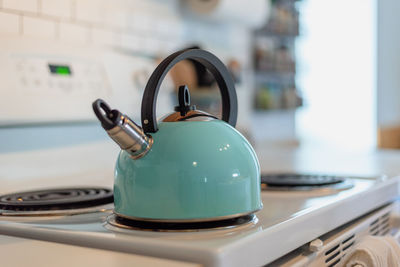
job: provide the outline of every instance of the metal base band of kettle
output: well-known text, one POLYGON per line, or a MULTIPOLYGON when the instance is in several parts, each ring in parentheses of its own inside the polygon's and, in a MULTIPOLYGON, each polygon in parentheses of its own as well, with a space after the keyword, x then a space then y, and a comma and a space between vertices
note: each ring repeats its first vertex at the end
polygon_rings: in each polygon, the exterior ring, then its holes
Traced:
POLYGON ((224 64, 214 55, 206 51, 198 49, 189 49, 176 52, 161 62, 152 74, 146 86, 142 100, 141 115, 142 128, 117 110, 111 108, 100 98, 93 103, 94 112, 109 135, 122 149, 118 157, 115 170, 114 194, 115 214, 136 220, 166 222, 197 222, 233 218, 254 213, 262 208, 260 178, 260 167, 255 151, 246 139, 235 128, 237 117, 237 98, 233 80, 224 64), (158 92, 161 84, 168 71, 177 63, 186 59, 192 59, 204 65, 214 76, 220 89, 222 100, 222 120, 196 109, 190 102, 189 89, 185 86, 180 86, 178 95, 179 106, 175 107, 175 111, 157 122, 156 117, 156 105, 158 92))

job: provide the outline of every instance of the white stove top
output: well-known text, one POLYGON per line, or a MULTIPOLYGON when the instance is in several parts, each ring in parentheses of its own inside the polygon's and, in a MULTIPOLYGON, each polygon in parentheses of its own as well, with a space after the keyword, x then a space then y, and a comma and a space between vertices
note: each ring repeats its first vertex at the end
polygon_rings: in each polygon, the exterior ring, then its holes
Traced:
MULTIPOLYGON (((398 194, 398 178, 353 178, 354 187, 331 195, 306 192, 262 192, 263 209, 256 213, 258 221, 231 229, 205 230, 194 232, 156 232, 120 229, 106 223, 107 217, 111 215, 111 211, 62 217, 44 217, 36 218, 0 217, 0 234, 17 236, 116 251, 170 259, 200 263, 209 266, 257 266, 266 264, 331 230, 393 200, 398 194)), ((32 154, 4 156, 0 162, 8 162, 15 167, 20 167, 18 176, 7 168, 0 168, 1 185, 5 185, 5 180, 13 182, 2 188, 2 193, 47 187, 89 185, 111 187, 113 162, 118 151, 113 146, 97 144, 76 148, 71 148, 61 151, 46 151, 40 156, 32 154), (24 177, 23 162, 27 161, 31 164, 51 156, 54 174, 45 167, 46 174, 28 172, 24 177), (58 163, 64 167, 62 176, 56 172, 58 163), (71 168, 65 168, 66 162, 79 162, 71 168), (13 180, 8 179, 4 174, 12 174, 13 180), (91 159, 83 163, 79 158, 91 159), (88 155, 108 155, 94 157, 88 155), (108 166, 101 170, 99 166, 108 166)), ((266 167, 266 158, 260 160, 265 172, 269 170, 266 167)), ((297 170, 300 166, 293 166, 279 171, 297 170)), ((338 164, 337 173, 344 173, 338 164)), ((275 164, 273 172, 278 170, 275 164)))
POLYGON ((18 267, 27 265, 31 266, 52 267, 88 266, 109 267, 137 266, 172 267, 190 267, 201 266, 198 264, 188 263, 143 256, 111 251, 88 248, 50 242, 27 239, 0 235, 0 240, 1 260, 2 266, 13 267, 18 267))

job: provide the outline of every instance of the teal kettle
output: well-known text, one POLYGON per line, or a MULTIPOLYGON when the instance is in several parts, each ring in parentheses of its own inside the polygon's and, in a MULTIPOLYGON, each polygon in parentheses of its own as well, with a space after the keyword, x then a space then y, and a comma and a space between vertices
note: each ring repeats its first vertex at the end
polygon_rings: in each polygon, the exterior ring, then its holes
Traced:
POLYGON ((237 98, 233 81, 225 65, 214 55, 206 51, 198 49, 189 49, 176 52, 162 61, 152 74, 147 84, 143 95, 141 111, 141 127, 116 109, 112 109, 100 98, 93 103, 94 112, 109 135, 122 149, 117 160, 115 170, 114 195, 115 214, 126 219, 154 222, 195 222, 216 221, 237 218, 254 213, 262 208, 260 193, 260 166, 255 152, 245 137, 234 128, 237 120, 237 98), (222 120, 205 112, 199 111, 191 104, 189 91, 186 86, 180 86, 178 94, 179 104, 173 113, 165 116, 157 123, 156 116, 156 106, 158 91, 167 72, 177 63, 186 59, 192 59, 205 66, 214 76, 221 92, 222 102, 222 120))

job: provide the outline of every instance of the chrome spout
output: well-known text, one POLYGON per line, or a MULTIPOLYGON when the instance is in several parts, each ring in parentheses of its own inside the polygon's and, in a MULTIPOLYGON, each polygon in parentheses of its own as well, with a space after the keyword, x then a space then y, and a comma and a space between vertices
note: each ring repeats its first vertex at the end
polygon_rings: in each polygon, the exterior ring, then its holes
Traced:
POLYGON ((100 121, 102 126, 106 131, 111 138, 119 145, 121 149, 126 151, 130 154, 133 159, 137 159, 143 157, 150 149, 153 143, 153 139, 145 134, 141 127, 134 122, 127 116, 115 109, 111 110, 104 100, 99 99, 92 103, 93 109, 97 117, 100 121))
POLYGON ((115 127, 111 128, 110 130, 106 130, 108 134, 121 148, 121 149, 125 150, 135 159, 139 158, 145 155, 150 148, 152 144, 152 138, 147 136, 140 127, 124 114, 119 113, 117 118, 115 127))

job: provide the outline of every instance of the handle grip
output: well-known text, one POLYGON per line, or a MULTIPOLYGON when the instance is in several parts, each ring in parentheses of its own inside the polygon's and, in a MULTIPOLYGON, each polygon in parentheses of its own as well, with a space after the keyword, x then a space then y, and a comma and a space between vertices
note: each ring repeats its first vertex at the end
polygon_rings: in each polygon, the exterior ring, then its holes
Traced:
POLYGON ((219 87, 222 99, 222 120, 235 127, 237 119, 237 97, 233 80, 226 66, 214 55, 209 52, 199 49, 188 49, 179 51, 169 56, 159 64, 152 74, 145 88, 142 101, 141 113, 142 127, 145 133, 154 133, 158 131, 156 115, 156 109, 157 97, 162 81, 170 69, 179 62, 186 59, 191 59, 198 62, 206 67, 213 75, 219 87))

